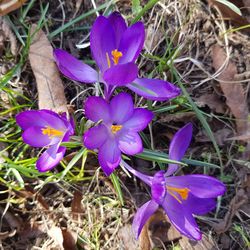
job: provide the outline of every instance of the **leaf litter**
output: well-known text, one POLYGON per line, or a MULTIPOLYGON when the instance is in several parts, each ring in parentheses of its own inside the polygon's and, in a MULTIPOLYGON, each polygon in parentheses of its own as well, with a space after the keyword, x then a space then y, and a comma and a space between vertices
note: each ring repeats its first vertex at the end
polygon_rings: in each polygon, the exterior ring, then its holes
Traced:
POLYGON ((36 79, 38 95, 38 103, 39 109, 47 109, 55 111, 60 113, 67 112, 67 101, 64 92, 64 87, 61 79, 56 65, 54 61, 53 53, 53 49, 45 33, 41 30, 37 31, 38 26, 33 24, 31 33, 35 33, 34 37, 31 44, 29 52, 29 58, 32 69, 36 79))

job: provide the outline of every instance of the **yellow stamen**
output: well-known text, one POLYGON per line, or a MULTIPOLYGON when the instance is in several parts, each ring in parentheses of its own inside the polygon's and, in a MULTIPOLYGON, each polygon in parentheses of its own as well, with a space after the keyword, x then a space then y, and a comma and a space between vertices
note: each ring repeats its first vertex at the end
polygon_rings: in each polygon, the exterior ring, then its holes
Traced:
POLYGON ((121 52, 116 49, 111 52, 111 53, 113 57, 112 59, 114 63, 114 65, 117 65, 119 61, 120 57, 124 56, 123 55, 122 52, 121 52))
POLYGON ((111 66, 111 64, 109 56, 107 52, 106 53, 106 58, 108 66, 109 69, 111 66))
POLYGON ((112 133, 115 134, 122 129, 122 125, 112 125, 111 128, 112 133))
POLYGON ((59 130, 57 130, 48 126, 44 127, 46 128, 42 128, 42 132, 44 135, 48 135, 49 138, 55 137, 59 137, 63 135, 63 132, 59 130))
POLYGON ((179 196, 180 194, 180 196, 182 200, 186 200, 188 197, 188 196, 190 189, 186 188, 179 188, 167 186, 167 190, 169 194, 173 196, 179 203, 183 203, 182 202, 177 196, 175 193, 177 193, 179 196))

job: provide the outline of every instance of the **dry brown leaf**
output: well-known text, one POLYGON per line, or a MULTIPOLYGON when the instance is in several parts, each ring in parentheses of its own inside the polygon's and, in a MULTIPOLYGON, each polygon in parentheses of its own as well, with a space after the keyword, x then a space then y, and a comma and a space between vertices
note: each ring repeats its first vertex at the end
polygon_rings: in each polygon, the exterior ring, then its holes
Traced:
POLYGON ((248 198, 246 194, 244 189, 240 189, 231 201, 229 205, 229 209, 227 213, 222 221, 218 223, 211 222, 207 223, 210 224, 218 234, 225 233, 230 227, 232 223, 232 220, 235 215, 242 205, 246 203, 248 200, 248 198))
POLYGON ((81 203, 82 197, 83 196, 81 192, 77 190, 74 192, 74 196, 71 204, 72 215, 73 219, 81 218, 79 217, 79 213, 80 214, 84 212, 83 207, 81 203))
POLYGON ((179 244, 182 250, 214 250, 219 249, 217 248, 215 243, 211 237, 209 238, 205 235, 203 233, 202 238, 202 240, 200 241, 194 241, 187 239, 189 238, 183 237, 183 238, 179 240, 179 244))
POLYGON ((189 120, 195 117, 195 112, 189 111, 187 112, 177 113, 175 114, 161 115, 160 119, 157 121, 161 123, 164 122, 168 122, 173 121, 177 122, 182 121, 191 121, 189 120))
POLYGON ((2 218, 6 221, 8 225, 12 230, 16 230, 18 232, 21 230, 23 222, 21 218, 15 215, 15 213, 13 213, 9 210, 5 211, 5 208, 4 208, 0 206, 0 212, 1 218, 2 218))
POLYGON ((0 3, 0 16, 3 16, 21 7, 27 0, 1 0, 0 3))
POLYGON ((51 227, 48 231, 48 234, 60 248, 61 249, 63 250, 64 249, 63 246, 63 236, 61 228, 59 227, 53 226, 55 227, 51 227))
MULTIPOLYGON (((238 14, 231 9, 227 6, 226 5, 219 2, 215 0, 208 0, 208 3, 212 6, 216 6, 220 11, 224 19, 229 20, 231 20, 234 25, 238 26, 242 26, 247 25, 249 24, 248 20, 244 17, 238 14)), ((244 29, 249 31, 250 29, 248 28, 249 29, 244 29)))
MULTIPOLYGON (((40 109, 47 109, 52 110, 59 113, 63 112, 67 112, 67 103, 66 98, 64 92, 64 87, 62 82, 56 65, 54 61, 53 54, 53 49, 48 39, 44 32, 41 30, 35 34, 34 38, 30 47, 29 56, 30 63, 36 79, 37 84, 38 96, 39 103, 38 104, 40 109)), ((37 25, 32 25, 32 33, 37 29, 37 25)))
MULTIPOLYGON (((226 98, 226 102, 232 113, 236 117, 237 133, 241 134, 247 131, 248 125, 248 107, 246 99, 243 88, 241 84, 236 82, 230 83, 226 82, 228 81, 232 82, 237 72, 236 64, 230 61, 220 74, 218 78, 221 88, 226 98)), ((226 56, 223 48, 218 45, 214 45, 212 48, 212 52, 213 66, 216 71, 223 65, 226 60, 226 56)))
POLYGON ((15 55, 17 54, 17 42, 16 37, 13 33, 10 27, 8 22, 2 17, 0 17, 0 55, 2 55, 3 51, 5 48, 5 44, 3 44, 7 41, 5 40, 9 40, 10 44, 10 49, 12 54, 15 55))
POLYGON ((175 241, 182 238, 182 236, 172 225, 169 221, 165 213, 162 209, 158 209, 154 215, 152 215, 143 228, 143 229, 140 236, 140 249, 143 250, 150 250, 154 247, 160 247, 165 243, 163 242, 168 242, 175 241))
POLYGON ((124 250, 128 250, 137 249, 139 248, 138 242, 135 238, 133 233, 131 225, 126 225, 119 229, 118 235, 121 240, 122 245, 122 249, 124 250))
POLYGON ((58 246, 60 249, 65 250, 74 250, 78 249, 76 247, 77 236, 72 234, 71 232, 66 229, 63 229, 59 227, 53 226, 48 232, 48 234, 54 241, 58 246))
POLYGON ((217 113, 221 113, 224 114, 226 110, 225 103, 221 100, 220 100, 218 96, 213 93, 211 94, 204 94, 199 97, 200 98, 195 98, 195 101, 198 107, 205 107, 206 105, 213 111, 217 113))
POLYGON ((62 230, 63 240, 63 246, 64 250, 77 250, 76 244, 77 240, 77 234, 72 232, 67 229, 60 229, 62 230))

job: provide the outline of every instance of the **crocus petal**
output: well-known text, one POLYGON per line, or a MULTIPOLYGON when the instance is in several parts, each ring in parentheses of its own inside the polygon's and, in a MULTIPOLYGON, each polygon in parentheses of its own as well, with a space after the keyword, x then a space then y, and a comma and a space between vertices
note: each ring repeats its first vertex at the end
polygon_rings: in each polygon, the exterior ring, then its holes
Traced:
POLYGON ((142 206, 138 209, 135 215, 133 220, 132 227, 134 233, 136 237, 137 240, 139 236, 143 227, 147 221, 154 213, 158 208, 159 206, 155 201, 151 200, 147 202, 142 206))
POLYGON ((169 82, 157 79, 139 78, 137 78, 130 84, 126 86, 139 95, 142 96, 147 99, 151 100, 164 101, 177 97, 181 92, 179 88, 169 82))
POLYGON ((121 152, 117 145, 116 141, 111 139, 109 139, 99 148, 98 157, 100 165, 107 176, 109 176, 119 164, 121 160, 121 152))
POLYGON ((71 79, 77 81, 85 83, 93 83, 98 81, 98 74, 96 71, 86 64, 77 59, 67 52, 61 49, 55 49, 54 52, 54 57, 58 67, 62 74, 71 79))
POLYGON ((94 149, 98 148, 103 145, 103 144, 106 140, 108 136, 108 132, 106 127, 105 126, 101 124, 102 125, 99 125, 89 129, 89 130, 84 133, 83 138, 84 145, 89 149, 94 149))
POLYGON ((165 201, 162 203, 162 207, 163 207, 168 217, 171 222, 176 228, 178 231, 187 237, 194 240, 201 240, 201 234, 196 222, 192 215, 190 211, 180 203, 173 197, 171 195, 167 194, 165 201))
POLYGON ((118 124, 122 124, 130 118, 133 113, 134 110, 134 106, 132 98, 129 94, 123 92, 113 97, 113 98, 110 103, 110 107, 111 115, 113 122, 114 123, 118 124))
MULTIPOLYGON (((169 151, 169 159, 174 160, 180 161, 181 160, 190 144, 192 137, 192 131, 193 131, 191 122, 185 125, 185 126, 178 130, 178 132, 176 133, 171 141, 169 151)), ((178 165, 176 164, 169 164, 168 171, 167 169, 166 176, 171 175, 178 169, 178 165)))
POLYGON ((36 163, 36 167, 40 172, 44 172, 49 170, 56 166, 61 160, 63 157, 65 153, 66 149, 65 147, 58 147, 57 143, 45 151, 39 158, 36 163))
POLYGON ((168 186, 180 188, 188 188, 193 195, 200 198, 214 198, 218 196, 223 195, 226 189, 224 184, 222 182, 215 178, 205 175, 186 175, 184 176, 174 176, 166 178, 166 185, 168 186))
POLYGON ((151 176, 146 175, 136 170, 126 163, 125 161, 121 160, 121 163, 123 167, 124 167, 130 172, 137 177, 150 186, 152 185, 152 183, 153 177, 151 176))
POLYGON ((74 134, 75 124, 73 117, 71 115, 68 119, 66 112, 65 112, 61 114, 61 118, 63 121, 65 125, 66 126, 69 133, 69 135, 73 135, 74 134))
POLYGON ((120 150, 124 153, 130 155, 134 155, 139 153, 143 151, 143 147, 141 139, 139 135, 135 132, 125 132, 127 133, 123 133, 118 139, 118 145, 120 150))
POLYGON ((213 198, 199 198, 195 196, 191 193, 189 193, 188 198, 187 200, 182 200, 182 204, 193 214, 199 215, 203 215, 209 212, 215 208, 216 206, 216 200, 213 198))
POLYGON ((48 123, 43 119, 42 118, 39 111, 29 110, 31 111, 24 111, 20 113, 16 116, 16 121, 19 126, 24 130, 30 127, 34 126, 38 126, 42 127, 48 125, 48 123))
POLYGON ((108 18, 109 21, 112 26, 115 33, 115 47, 118 48, 120 43, 121 37, 123 35, 127 28, 126 22, 125 21, 119 12, 113 12, 108 18))
MULTIPOLYGON (((22 136, 23 140, 25 143, 30 145, 34 147, 43 147, 49 145, 51 142, 51 140, 48 135, 44 135, 42 132, 43 127, 32 126, 34 127, 30 127, 23 132, 22 136)), ((60 141, 59 137, 58 140, 59 141, 60 141)))
POLYGON ((111 85, 115 85, 120 86, 128 84, 134 81, 138 74, 138 67, 133 63, 127 63, 125 64, 120 64, 113 66, 105 71, 103 78, 105 81, 106 82, 111 85))
POLYGON ((145 31, 144 26, 142 22, 137 22, 131 26, 126 30, 122 36, 120 43, 119 49, 123 54, 119 62, 120 63, 134 62, 136 60, 140 53, 142 49, 144 43, 145 37, 145 31))
POLYGON ((153 116, 154 116, 152 112, 146 109, 140 108, 136 108, 133 113, 129 120, 124 123, 123 126, 126 129, 132 131, 137 132, 141 131, 147 127, 147 126, 153 118, 153 116))
POLYGON ((164 171, 158 171, 154 176, 152 181, 151 190, 152 198, 159 204, 161 204, 163 201, 165 197, 166 191, 166 184, 165 180, 164 171))
POLYGON ((85 103, 85 113, 86 117, 94 122, 99 122, 97 121, 103 120, 104 122, 108 122, 110 119, 110 111, 108 103, 103 99, 103 98, 99 97, 92 96, 88 98, 85 103))
POLYGON ((111 56, 111 51, 117 49, 115 46, 115 33, 112 26, 107 18, 103 16, 99 16, 94 23, 91 30, 90 37, 90 43, 92 55, 98 66, 100 68, 101 72, 103 72, 109 67, 107 59, 107 52, 109 56, 110 54, 111 56))

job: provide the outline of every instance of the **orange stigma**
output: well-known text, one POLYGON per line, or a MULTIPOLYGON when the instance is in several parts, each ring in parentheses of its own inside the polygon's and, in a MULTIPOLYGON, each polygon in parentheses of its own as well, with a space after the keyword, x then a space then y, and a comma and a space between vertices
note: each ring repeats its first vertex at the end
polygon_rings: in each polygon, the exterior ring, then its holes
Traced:
POLYGON ((57 130, 48 126, 44 127, 46 128, 42 128, 42 132, 44 135, 48 135, 49 138, 55 137, 59 137, 63 135, 63 132, 59 130, 57 130))
POLYGON ((122 129, 122 125, 112 125, 111 128, 112 133, 115 134, 122 129))
POLYGON ((121 52, 116 49, 111 52, 111 53, 113 57, 112 59, 114 63, 114 65, 117 65, 119 61, 120 57, 124 56, 123 55, 122 52, 121 52))
POLYGON ((167 186, 167 190, 169 194, 175 198, 179 203, 183 203, 182 202, 181 200, 182 198, 182 200, 186 200, 188 197, 188 196, 190 189, 186 188, 178 188, 167 186), (181 199, 178 197, 177 194, 181 197, 181 199))
MULTIPOLYGON (((119 59, 123 56, 122 52, 121 52, 116 49, 111 51, 112 58, 114 65, 117 65, 119 63, 119 59)), ((109 69, 111 66, 111 62, 108 52, 106 52, 106 58, 108 66, 109 69)))

